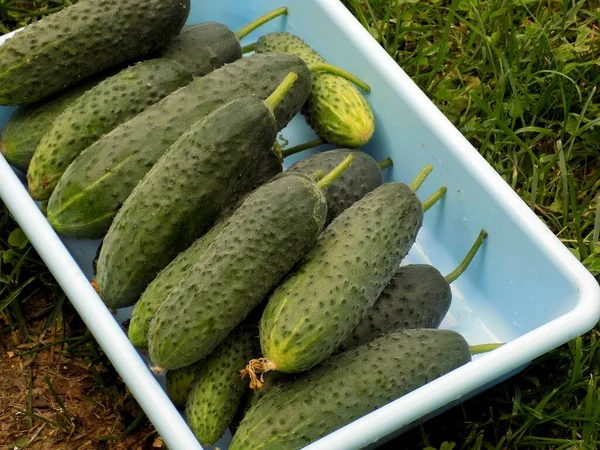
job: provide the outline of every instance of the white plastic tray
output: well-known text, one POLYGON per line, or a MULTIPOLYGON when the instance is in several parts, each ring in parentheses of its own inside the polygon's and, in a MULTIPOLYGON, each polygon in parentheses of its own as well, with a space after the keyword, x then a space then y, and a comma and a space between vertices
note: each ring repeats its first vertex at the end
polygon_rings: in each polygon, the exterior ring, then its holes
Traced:
MULTIPOLYGON (((245 39, 244 44, 252 42, 262 33, 283 29, 300 35, 330 62, 355 73, 371 85, 372 93, 367 96, 376 114, 377 131, 370 145, 364 149, 379 160, 391 155, 395 164, 386 174, 386 180, 408 181, 426 164, 431 162, 436 168, 418 194, 423 200, 441 185, 449 186, 446 198, 427 213, 416 244, 405 262, 429 262, 446 274, 458 264, 482 228, 488 229, 489 237, 467 272, 453 284, 453 304, 441 327, 461 332, 471 344, 503 341, 508 344, 491 353, 474 358, 472 362, 307 446, 312 450, 357 449, 378 444, 424 417, 429 417, 516 372, 533 359, 591 329, 600 318, 600 290, 595 280, 428 99, 338 0, 266 0, 252 2, 237 0, 193 1, 188 24, 212 20, 221 21, 236 29, 275 7, 289 6, 289 17, 277 19, 245 39)), ((93 258, 99 242, 66 240, 55 234, 23 186, 22 180, 0 156, 0 197, 7 205, 125 382, 171 450, 202 449, 143 360, 130 344, 118 323, 127 317, 129 310, 120 311, 116 321, 90 286, 93 258)), ((283 132, 292 145, 310 140, 314 135, 299 115, 283 132)), ((15 108, 0 108, 0 126, 4 125, 15 108)), ((225 450, 228 440, 227 436, 214 446, 225 450)), ((290 158, 286 165, 306 155, 301 154, 290 158)))

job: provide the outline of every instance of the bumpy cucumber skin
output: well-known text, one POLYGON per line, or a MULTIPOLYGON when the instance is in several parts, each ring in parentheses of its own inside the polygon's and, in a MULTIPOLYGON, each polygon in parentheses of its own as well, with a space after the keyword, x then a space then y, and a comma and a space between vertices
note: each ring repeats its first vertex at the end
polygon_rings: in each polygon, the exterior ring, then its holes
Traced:
POLYGON ((283 129, 302 107, 310 93, 311 75, 306 65, 298 56, 276 53, 246 57, 225 66, 179 89, 132 119, 122 124, 87 148, 77 157, 65 172, 51 196, 48 208, 48 219, 56 231, 70 237, 94 239, 102 237, 108 229, 117 211, 136 185, 166 150, 193 124, 219 107, 238 98, 250 95, 265 100, 291 71, 298 74, 298 79, 284 99, 274 110, 279 129, 283 129))
POLYGON ((277 370, 287 373, 296 373, 308 370, 332 354, 366 315, 414 243, 423 219, 422 205, 414 192, 405 183, 385 183, 342 212, 325 230, 314 247, 299 263, 296 270, 279 285, 270 297, 260 322, 260 339, 264 357, 274 363, 277 370))
POLYGON ((242 57, 242 51, 240 43, 236 35, 230 28, 223 24, 215 22, 206 22, 183 27, 180 33, 156 53, 157 57, 167 58, 176 61, 191 71, 194 76, 204 76, 228 63, 234 62, 242 57))
POLYGON ((141 296, 139 301, 135 305, 132 311, 128 331, 128 336, 132 344, 139 349, 148 349, 148 334, 151 320, 156 312, 171 290, 175 288, 181 278, 181 273, 189 269, 194 262, 205 250, 227 223, 227 220, 219 220, 205 235, 195 241, 187 251, 181 253, 153 279, 141 296))
POLYGON ((135 188, 120 209, 104 239, 97 266, 97 280, 102 298, 108 306, 115 309, 133 305, 156 275, 177 256, 210 228, 236 193, 248 186, 244 181, 253 168, 270 153, 278 132, 275 117, 263 100, 247 97, 229 103, 195 124, 178 139, 135 188))
MULTIPOLYGON (((369 104, 364 97, 352 83, 342 77, 328 73, 316 73, 313 77, 313 82, 311 94, 303 108, 303 113, 309 124, 322 139, 339 147, 357 148, 366 144, 371 140, 375 130, 375 119, 369 104)), ((274 32, 261 36, 257 42, 256 53, 263 53, 277 51, 297 55, 304 59, 308 65, 325 62, 320 55, 298 36, 283 32, 274 32)))
POLYGON ((441 273, 433 266, 422 264, 415 264, 400 267, 366 316, 343 343, 337 351, 342 352, 366 343, 384 334, 410 328, 437 328, 441 323, 450 308, 452 297, 452 292, 449 284, 441 273))
POLYGON ((322 230, 326 215, 326 200, 319 188, 304 176, 290 174, 265 184, 250 194, 230 218, 228 224, 203 253, 201 258, 181 275, 181 281, 159 308, 150 324, 149 339, 149 352, 151 360, 158 366, 168 369, 174 369, 192 364, 208 354, 259 304, 263 301, 271 290, 312 246, 322 230))
POLYGON ((375 160, 365 152, 342 149, 335 149, 311 155, 295 163, 286 170, 311 174, 318 170, 322 170, 326 173, 331 171, 347 157, 350 153, 354 153, 354 160, 349 168, 336 180, 324 189, 328 204, 327 224, 349 207, 368 193, 380 186, 383 182, 381 170, 375 160))
POLYGON ((185 410, 185 416, 190 427, 201 444, 205 446, 214 444, 223 434, 233 420, 238 407, 247 388, 247 380, 241 379, 240 374, 246 363, 259 349, 257 321, 246 321, 234 329, 212 353, 202 361, 200 370, 189 395, 185 410))
POLYGON ((2 133, 2 142, 0 146, 0 151, 11 165, 26 172, 35 151, 41 139, 51 128, 54 122, 59 115, 89 89, 101 81, 105 77, 100 75, 80 83, 50 97, 30 105, 19 107, 11 116, 2 133))
POLYGON ((175 370, 168 371, 166 375, 166 392, 170 399, 177 408, 184 408, 187 402, 188 398, 198 374, 205 361, 203 360, 190 366, 175 370))
POLYGON ((166 43, 181 30, 188 16, 190 8, 190 0, 120 0, 117 5, 113 0, 83 0, 27 26, 0 46, 0 104, 6 105, 27 104, 43 99, 92 75, 130 60, 136 59, 153 51, 166 43))
POLYGON ((369 343, 329 359, 297 379, 290 385, 274 388, 265 394, 243 419, 230 445, 230 450, 292 450, 299 449, 320 438, 449 372, 469 362, 471 358, 468 344, 460 334, 449 330, 405 330, 383 336, 369 343))
POLYGON ((58 181, 71 162, 87 147, 120 124, 132 118, 149 106, 159 101, 170 93, 192 81, 192 74, 177 62, 162 58, 140 62, 99 83, 75 101, 57 118, 49 131, 41 140, 33 156, 27 176, 29 192, 35 200, 48 200, 58 181))

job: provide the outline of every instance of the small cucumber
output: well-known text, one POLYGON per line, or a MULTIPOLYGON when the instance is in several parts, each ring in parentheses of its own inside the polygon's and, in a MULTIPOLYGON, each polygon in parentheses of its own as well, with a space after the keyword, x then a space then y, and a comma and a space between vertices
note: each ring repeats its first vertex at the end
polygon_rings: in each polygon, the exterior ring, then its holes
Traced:
POLYGON ((303 448, 316 440, 467 363, 472 359, 468 344, 460 334, 447 330, 416 330, 405 330, 383 336, 371 342, 329 359, 299 377, 290 384, 272 387, 246 414, 235 434, 228 449, 232 450, 294 450, 303 448))
POLYGON ((185 409, 185 416, 188 424, 200 443, 205 446, 212 445, 222 436, 233 420, 247 388, 247 382, 240 377, 240 371, 248 359, 261 348, 258 339, 258 318, 251 314, 249 318, 233 330, 213 352, 198 364, 199 368, 196 378, 188 397, 185 409))
POLYGON ((78 98, 57 117, 49 131, 44 135, 34 153, 27 176, 29 192, 34 199, 47 200, 64 172, 77 155, 103 135, 109 132, 117 126, 135 116, 151 105, 159 101, 170 93, 192 81, 192 74, 181 65, 171 60, 159 58, 145 61, 135 64, 104 80, 78 98))
MULTIPOLYGON (((288 171, 309 174, 319 170, 330 171, 342 161, 350 152, 354 151, 355 159, 351 167, 334 182, 329 185, 324 191, 328 204, 327 224, 353 204, 378 187, 383 183, 382 168, 371 156, 361 151, 355 151, 347 149, 336 149, 314 154, 295 163, 287 169, 288 171)), ((388 159, 382 164, 387 167, 388 159)))
POLYGON ((137 60, 166 44, 171 38, 178 34, 186 21, 190 10, 190 0, 121 0, 117 3, 112 0, 82 0, 27 26, 0 46, 0 105, 29 104, 47 97, 95 74, 131 60, 137 60))
POLYGON ((274 109, 286 96, 298 78, 297 74, 291 73, 266 101, 250 97, 235 100, 215 111, 195 124, 178 139, 135 188, 117 214, 104 239, 98 260, 97 282, 102 299, 112 309, 134 305, 148 285, 162 269, 210 228, 234 196, 247 186, 246 180, 255 168, 271 151, 278 133, 274 109))
POLYGON ((352 160, 350 156, 333 171, 317 183, 304 174, 290 174, 276 177, 249 194, 228 220, 227 225, 200 255, 192 255, 195 263, 181 273, 181 280, 176 288, 170 292, 152 319, 148 336, 150 359, 161 369, 175 369, 193 364, 211 352, 233 328, 245 319, 247 315, 263 301, 271 290, 312 246, 323 229, 326 213, 326 200, 321 190, 347 168, 352 160))
POLYGON ((0 151, 10 164, 24 172, 28 169, 32 157, 41 139, 51 128, 58 116, 89 89, 104 79, 109 74, 107 73, 86 80, 50 97, 35 103, 17 108, 2 131, 2 140, 0 144, 0 151))
MULTIPOLYGON (((322 139, 339 147, 357 148, 369 142, 375 130, 375 118, 367 101, 357 88, 346 79, 331 73, 319 73, 314 76, 311 93, 303 109, 303 113, 309 124, 322 139)), ((259 53, 274 52, 281 52, 298 55, 310 65, 326 62, 318 53, 299 37, 286 32, 275 32, 263 35, 257 42, 255 51, 259 53)))
POLYGON ((326 228, 311 251, 298 263, 295 270, 277 287, 270 297, 260 322, 260 336, 263 358, 248 363, 247 372, 251 378, 251 386, 261 386, 257 374, 272 370, 290 373, 306 371, 332 354, 366 315, 384 288, 388 284, 401 261, 412 247, 423 221, 423 206, 414 191, 425 177, 420 176, 410 185, 398 182, 385 183, 366 195, 343 212, 326 228))
POLYGON ((236 33, 224 24, 216 22, 207 22, 184 26, 180 33, 168 42, 165 46, 155 53, 155 57, 167 58, 176 61, 191 71, 194 76, 203 76, 224 65, 236 61, 242 57, 242 49, 239 41, 248 34, 269 21, 287 13, 287 8, 279 8, 261 17, 243 28, 236 33))
POLYGON ((167 371, 165 378, 166 380, 166 392, 170 399, 177 408, 185 408, 188 398, 200 369, 206 360, 202 360, 192 365, 175 370, 167 371))
POLYGON ((294 86, 293 90, 275 110, 279 130, 285 127, 304 103, 310 92, 311 76, 306 64, 297 56, 273 53, 265 55, 254 55, 240 59, 190 83, 174 92, 96 141, 79 155, 64 173, 50 199, 48 207, 48 220, 56 231, 70 237, 94 239, 104 236, 120 207, 135 187, 155 163, 178 138, 195 123, 218 108, 236 99, 248 96, 266 100, 289 72, 299 73, 299 79, 294 86), (262 76, 248 76, 258 72, 262 76))
POLYGON ((452 295, 450 284, 464 272, 487 237, 487 232, 483 230, 462 262, 453 272, 445 277, 434 266, 423 264, 415 264, 400 267, 366 316, 337 350, 342 352, 370 341, 384 334, 407 328, 437 328, 445 317, 451 305, 452 295))

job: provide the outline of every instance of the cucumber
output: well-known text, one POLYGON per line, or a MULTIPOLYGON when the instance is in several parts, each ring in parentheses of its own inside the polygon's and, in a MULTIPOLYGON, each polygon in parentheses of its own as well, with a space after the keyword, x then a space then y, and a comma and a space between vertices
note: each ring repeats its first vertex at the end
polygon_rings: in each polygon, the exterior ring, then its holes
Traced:
POLYGON ((206 358, 199 363, 200 367, 195 381, 189 394, 185 409, 185 416, 188 424, 198 440, 202 445, 207 446, 214 444, 223 434, 232 422, 238 407, 247 388, 247 382, 240 377, 239 371, 243 368, 245 363, 260 347, 258 340, 258 316, 249 318, 233 330, 215 350, 206 358))
MULTIPOLYGON (((382 168, 371 156, 361 151, 355 151, 348 149, 335 149, 312 155, 293 164, 287 170, 293 172, 299 172, 309 174, 319 170, 330 171, 346 157, 350 152, 354 151, 355 159, 351 167, 325 189, 324 193, 328 203, 328 212, 326 224, 328 224, 342 212, 365 195, 378 187, 383 183, 382 168)), ((384 166, 387 166, 388 160, 386 160, 384 166)))
POLYGON ((416 330, 405 330, 383 336, 371 342, 329 359, 301 376, 290 384, 270 389, 244 417, 229 446, 229 450, 292 450, 299 449, 359 418, 469 362, 471 358, 469 346, 461 335, 450 330, 420 329, 416 330))
POLYGON ((279 130, 285 127, 304 103, 310 92, 311 76, 305 63, 297 56, 273 53, 246 57, 225 66, 179 89, 98 140, 80 154, 67 169, 51 196, 48 207, 48 220, 57 232, 70 237, 94 239, 104 236, 119 208, 142 178, 166 150, 192 125, 213 111, 233 100, 246 96, 253 96, 266 100, 290 71, 300 75, 293 89, 275 111, 279 130), (262 76, 247 76, 258 72, 262 76))
POLYGON ((98 260, 97 284, 104 303, 114 309, 133 305, 156 275, 178 255, 209 229, 234 196, 247 186, 246 180, 257 165, 269 155, 276 140, 278 129, 273 110, 286 96, 298 78, 297 74, 291 73, 266 101, 251 97, 246 97, 230 102, 196 123, 173 144, 135 188, 117 214, 104 239, 98 260))
POLYGON ((413 190, 423 177, 419 177, 410 186, 399 182, 385 183, 366 195, 343 212, 325 229, 312 249, 297 265, 297 269, 281 282, 270 297, 260 322, 260 341, 264 358, 250 361, 246 371, 251 377, 251 386, 261 386, 257 374, 271 370, 287 373, 295 373, 308 370, 332 354, 366 315, 412 246, 423 221, 423 206, 413 190))
POLYGON ((105 78, 106 73, 83 81, 65 90, 50 97, 35 103, 17 108, 2 131, 2 140, 0 144, 0 151, 10 164, 24 172, 28 169, 32 157, 41 139, 50 129, 59 115, 89 89, 105 78))
POLYGON ((255 307, 263 301, 271 290, 312 246, 323 228, 326 215, 326 201, 321 189, 347 167, 352 158, 348 158, 331 175, 316 183, 303 174, 289 174, 279 176, 252 192, 228 220, 227 224, 209 246, 181 276, 181 281, 160 306, 150 324, 149 339, 149 355, 157 369, 175 369, 189 365, 209 354, 237 324, 241 322, 255 307))
POLYGON ((487 232, 483 230, 462 262, 453 272, 445 277, 433 266, 425 264, 416 264, 400 267, 366 316, 337 350, 342 352, 368 342, 384 334, 407 328, 437 328, 445 317, 451 305, 452 295, 450 284, 464 272, 487 236, 487 232))
MULTIPOLYGON (((347 80, 332 73, 319 73, 314 76, 311 93, 303 109, 303 113, 309 124, 322 139, 339 147, 357 148, 366 144, 370 141, 375 130, 375 119, 369 104, 362 94, 347 80)), ((298 36, 283 32, 275 32, 262 35, 257 42, 255 49, 256 53, 281 52, 298 55, 310 65, 326 62, 320 55, 298 36)))
POLYGON ((177 408, 185 408, 188 398, 201 367, 205 364, 205 360, 201 360, 201 361, 186 367, 180 369, 168 371, 166 374, 166 392, 170 399, 177 408))
POLYGON ((41 140, 33 156, 27 176, 29 193, 36 200, 47 200, 64 172, 77 155, 103 135, 109 132, 117 126, 135 116, 149 106, 159 101, 170 93, 192 81, 192 74, 181 65, 171 60, 159 58, 138 63, 99 83, 77 99, 58 116, 53 125, 41 140))
POLYGON ((216 22, 206 22, 192 25, 184 26, 180 33, 168 42, 166 46, 157 51, 155 56, 174 60, 190 70, 196 76, 203 76, 224 65, 235 61, 242 57, 242 49, 239 41, 248 34, 269 21, 281 15, 287 14, 287 8, 278 8, 241 29, 236 33, 224 24, 216 22))
POLYGON ((174 36, 178 34, 186 21, 190 10, 190 0, 120 0, 117 5, 113 0, 81 0, 75 4, 27 26, 0 46, 0 105, 29 104, 59 92, 85 78, 128 61, 138 59, 163 46, 174 36))

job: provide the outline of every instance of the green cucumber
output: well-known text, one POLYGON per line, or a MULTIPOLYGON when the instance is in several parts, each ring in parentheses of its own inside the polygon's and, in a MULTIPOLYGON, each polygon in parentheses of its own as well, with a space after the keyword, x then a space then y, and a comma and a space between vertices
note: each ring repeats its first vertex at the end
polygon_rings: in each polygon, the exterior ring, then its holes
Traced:
POLYGON ((242 51, 240 40, 248 34, 269 21, 287 13, 287 8, 279 8, 263 16, 240 30, 236 33, 224 24, 216 22, 205 22, 183 27, 180 33, 168 42, 166 46, 157 51, 155 56, 173 60, 181 64, 192 72, 196 76, 203 76, 224 65, 235 61, 242 57, 242 51))
POLYGON ((368 342, 384 334, 407 328, 437 328, 445 317, 451 305, 452 295, 450 284, 464 272, 487 236, 487 232, 483 230, 462 262, 453 272, 445 277, 433 266, 425 264, 414 264, 400 267, 366 316, 337 350, 342 352, 368 342))
POLYGON ((94 239, 104 236, 119 208, 142 178, 171 145, 192 125, 218 108, 236 99, 251 95, 266 100, 289 72, 299 73, 299 78, 291 92, 275 111, 279 130, 284 128, 302 106, 309 94, 311 82, 311 76, 305 63, 297 56, 273 53, 262 55, 253 55, 224 66, 176 91, 130 120, 122 124, 95 142, 78 156, 65 172, 51 196, 48 207, 48 219, 56 231, 70 237, 94 239), (248 76, 259 72, 262 76, 248 76))
POLYGON ((199 363, 200 367, 188 397, 185 409, 185 416, 188 424, 198 440, 202 445, 207 446, 214 444, 223 434, 232 422, 238 407, 247 388, 247 382, 240 377, 240 371, 248 359, 261 348, 258 339, 258 318, 253 315, 247 319, 232 331, 212 353, 199 363))
POLYGON ((117 5, 113 0, 81 0, 75 4, 29 25, 6 41, 0 48, 0 105, 30 104, 63 90, 83 79, 128 61, 137 60, 166 44, 172 37, 178 34, 186 21, 190 10, 190 0, 120 0, 117 5))
POLYGON ((166 391, 170 399, 176 407, 181 409, 185 407, 189 396, 200 369, 206 360, 202 360, 194 364, 175 370, 171 370, 167 372, 165 377, 166 391))
MULTIPOLYGON (((326 177, 317 184, 302 173, 277 177, 253 191, 233 213, 224 228, 201 254, 190 256, 195 262, 181 272, 181 281, 168 295, 152 319, 148 336, 150 357, 158 369, 175 369, 193 364, 208 354, 258 305, 262 302, 271 290, 312 246, 323 229, 326 213, 326 200, 320 189, 332 180, 326 177)), ((332 173, 333 177, 347 166, 350 158, 332 173)))
POLYGON ((17 108, 2 131, 2 140, 0 144, 0 151, 10 164, 24 172, 28 169, 32 157, 41 139, 51 128, 58 116, 89 89, 94 86, 108 75, 107 73, 86 80, 50 97, 35 103, 17 108))
MULTIPOLYGON (((286 170, 309 174, 319 170, 330 171, 346 157, 349 153, 353 151, 355 155, 355 160, 351 167, 324 191, 328 204, 327 224, 350 206, 383 183, 382 168, 373 158, 364 152, 345 149, 335 149, 312 155, 293 164, 286 170)), ((384 166, 387 166, 388 160, 386 160, 384 166)))
POLYGON ((322 437, 363 416, 442 376, 471 361, 471 354, 468 344, 460 334, 449 330, 422 329, 401 331, 383 336, 369 343, 327 360, 289 384, 270 389, 245 416, 238 428, 229 447, 230 450, 291 450, 300 449, 322 437))
POLYGON ((34 199, 41 200, 49 199, 52 192, 65 170, 78 154, 102 136, 120 124, 132 118, 149 106, 159 101, 177 89, 192 81, 192 74, 180 64, 171 60, 159 58, 140 62, 121 71, 115 75, 104 80, 78 98, 58 116, 53 125, 41 140, 34 153, 27 176, 29 192, 34 199))
MULTIPOLYGON (((375 130, 375 122, 373 113, 367 101, 357 88, 346 79, 331 73, 319 73, 314 76, 311 94, 302 111, 309 124, 322 139, 339 147, 357 148, 369 142, 375 130)), ((309 66, 326 62, 319 54, 300 38, 289 33, 281 32, 276 32, 262 35, 257 42, 255 50, 257 53, 276 52, 283 52, 297 55, 304 59, 309 66)))
POLYGON ((265 101, 252 97, 246 97, 230 102, 196 123, 172 145, 134 189, 117 214, 104 239, 97 266, 97 283, 104 303, 114 309, 133 305, 157 274, 210 228, 234 196, 248 187, 246 180, 257 166, 269 155, 276 140, 278 130, 274 109, 286 97, 298 78, 298 74, 290 73, 272 95, 265 101))
POLYGON ((385 183, 366 195, 343 212, 326 228, 311 251, 297 264, 297 268, 275 290, 270 297, 260 322, 260 336, 263 358, 250 361, 246 370, 251 378, 251 386, 260 386, 259 374, 272 370, 288 373, 294 373, 308 370, 332 354, 366 315, 412 246, 422 225, 423 207, 414 191, 425 178, 420 174, 411 185, 398 182, 385 183))

